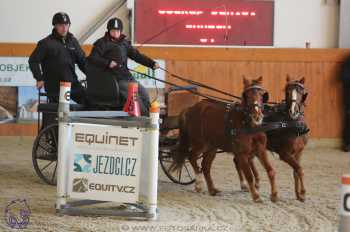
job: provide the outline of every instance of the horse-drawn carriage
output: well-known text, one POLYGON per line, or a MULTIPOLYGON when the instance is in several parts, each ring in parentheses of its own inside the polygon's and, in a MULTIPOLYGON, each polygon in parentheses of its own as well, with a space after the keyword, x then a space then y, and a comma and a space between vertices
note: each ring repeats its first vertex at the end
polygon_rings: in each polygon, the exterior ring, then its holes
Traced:
MULTIPOLYGON (((176 130, 178 129, 177 114, 182 109, 173 109, 168 103, 186 98, 188 103, 181 106, 183 108, 198 101, 198 97, 184 90, 187 89, 196 90, 196 86, 188 86, 181 88, 171 88, 164 94, 165 106, 161 107, 160 114, 161 124, 160 128, 159 151, 159 161, 162 169, 167 177, 175 183, 185 185, 191 184, 195 181, 193 173, 187 162, 183 167, 179 172, 170 172, 170 167, 173 161, 172 156, 178 140, 176 130)), ((40 178, 46 183, 52 185, 56 185, 58 141, 57 103, 51 103, 46 93, 39 92, 39 100, 38 110, 39 114, 38 121, 38 134, 34 142, 32 150, 32 160, 35 171, 40 178)), ((88 71, 87 79, 83 83, 87 89, 89 100, 89 107, 77 104, 70 104, 70 111, 88 110, 95 111, 122 110, 123 104, 119 100, 119 94, 118 83, 112 78, 110 73, 90 67, 88 71)))
MULTIPOLYGON (((251 137, 260 133, 267 134, 267 148, 279 154, 281 159, 289 164, 294 170, 296 192, 298 200, 305 200, 305 191, 303 183, 303 173, 300 163, 300 156, 306 142, 302 136, 307 133, 308 129, 303 119, 303 105, 307 95, 304 86, 304 79, 297 81, 287 80, 285 101, 277 103, 268 103, 268 94, 261 86, 261 78, 250 82, 245 79, 245 88, 241 98, 194 81, 187 80, 192 86, 170 88, 165 94, 165 106, 161 110, 161 120, 158 158, 162 168, 167 177, 175 183, 186 185, 196 182, 195 189, 199 191, 202 177, 198 175, 204 174, 210 195, 214 195, 219 191, 214 187, 210 174, 210 168, 217 152, 232 152, 236 155, 234 160, 240 179, 242 189, 248 189, 243 178, 243 173, 248 183, 254 201, 259 201, 260 199, 256 189, 259 185, 259 177, 253 162, 252 158, 261 151, 262 156, 258 155, 269 176, 272 188, 271 199, 277 201, 277 192, 274 181, 274 172, 266 156, 266 139, 251 137), (205 95, 196 90, 200 86, 228 96, 238 98, 238 102, 209 95, 205 95), (173 112, 171 102, 175 102, 179 92, 182 92, 181 107, 173 112), (248 144, 253 144, 248 141, 255 141, 247 154, 240 150, 248 144), (208 98, 204 103, 194 104, 201 98, 208 98), (202 167, 198 166, 197 162, 198 158, 202 158, 202 167), (295 150, 295 143, 302 144, 295 150), (191 137, 195 137, 196 142, 191 141, 191 137), (186 109, 180 115, 180 110, 190 107, 186 109), (184 144, 184 136, 188 140, 184 144), (208 132, 203 132, 203 127, 208 132), (211 115, 205 113, 211 111, 211 115), (207 118, 212 117, 208 122, 207 118), (192 134, 187 131, 192 130, 192 134), (181 135, 185 132, 186 136, 181 135)), ((56 184, 57 156, 58 143, 57 138, 58 125, 55 120, 57 112, 57 104, 48 102, 40 103, 38 111, 43 114, 43 121, 40 126, 40 116, 38 127, 39 133, 34 143, 33 150, 33 164, 38 176, 47 183, 52 185, 56 184)), ((122 102, 118 101, 119 97, 118 85, 114 78, 111 78, 109 73, 97 72, 93 69, 88 71, 86 83, 88 95, 90 100, 89 109, 85 106, 75 105, 70 106, 72 111, 81 109, 90 110, 121 110, 122 102)), ((170 74, 182 80, 186 81, 186 79, 170 74)), ((45 94, 39 94, 39 98, 45 94)))

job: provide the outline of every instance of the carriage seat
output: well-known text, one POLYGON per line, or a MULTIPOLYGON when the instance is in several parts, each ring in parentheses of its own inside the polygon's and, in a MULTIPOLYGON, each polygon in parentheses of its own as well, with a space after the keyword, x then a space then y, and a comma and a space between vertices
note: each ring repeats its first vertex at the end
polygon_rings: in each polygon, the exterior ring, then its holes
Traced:
POLYGON ((122 106, 122 101, 120 98, 119 87, 118 83, 111 70, 99 68, 89 62, 88 61, 86 69, 87 93, 89 101, 89 107, 95 110, 121 110, 123 105, 122 106))

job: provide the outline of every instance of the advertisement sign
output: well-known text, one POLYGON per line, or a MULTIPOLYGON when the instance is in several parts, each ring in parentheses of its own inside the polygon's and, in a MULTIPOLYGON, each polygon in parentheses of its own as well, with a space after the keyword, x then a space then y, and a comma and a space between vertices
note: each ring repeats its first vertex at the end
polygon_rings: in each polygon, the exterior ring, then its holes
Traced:
MULTIPOLYGON (((165 80, 165 73, 164 71, 159 69, 155 70, 152 69, 144 66, 135 62, 135 61, 129 59, 128 62, 128 68, 134 70, 138 72, 143 73, 156 78, 163 80, 165 80)), ((165 88, 165 84, 161 82, 157 81, 156 81, 145 76, 131 71, 132 74, 134 78, 146 88, 165 88)), ((165 61, 163 60, 155 60, 160 66, 160 67, 165 69, 165 61)))
POLYGON ((17 110, 17 87, 0 86, 0 124, 7 123, 11 123, 16 122, 17 110))
POLYGON ((29 57, 0 57, 0 86, 34 86, 36 82, 31 73, 29 67, 28 61, 29 57))
POLYGON ((69 155, 69 167, 68 192, 71 198, 131 203, 137 203, 139 196, 139 187, 142 147, 142 132, 138 129, 115 127, 117 126, 108 126, 89 124, 79 124, 75 123, 70 125, 72 134, 72 149, 69 155))
MULTIPOLYGON (((18 87, 18 115, 17 122, 32 122, 37 120, 38 118, 38 111, 37 113, 39 101, 38 100, 38 91, 36 87, 28 86, 21 86, 23 87, 18 87)), ((42 96, 42 103, 46 101, 45 100, 42 96)))

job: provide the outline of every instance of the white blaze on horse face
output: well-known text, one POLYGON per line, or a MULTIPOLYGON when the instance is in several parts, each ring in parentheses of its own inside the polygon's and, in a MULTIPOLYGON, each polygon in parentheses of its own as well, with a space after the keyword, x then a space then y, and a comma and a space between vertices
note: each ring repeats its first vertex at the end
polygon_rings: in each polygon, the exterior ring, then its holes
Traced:
POLYGON ((255 108, 254 106, 254 108, 257 113, 259 113, 258 101, 254 101, 255 108))
POLYGON ((259 104, 259 102, 258 101, 254 101, 254 109, 255 111, 258 116, 259 117, 253 117, 253 123, 256 125, 261 125, 263 121, 263 116, 260 111, 259 104))
POLYGON ((295 115, 296 109, 297 92, 295 89, 294 89, 292 91, 292 97, 291 101, 292 99, 291 110, 291 114, 294 115, 295 115))

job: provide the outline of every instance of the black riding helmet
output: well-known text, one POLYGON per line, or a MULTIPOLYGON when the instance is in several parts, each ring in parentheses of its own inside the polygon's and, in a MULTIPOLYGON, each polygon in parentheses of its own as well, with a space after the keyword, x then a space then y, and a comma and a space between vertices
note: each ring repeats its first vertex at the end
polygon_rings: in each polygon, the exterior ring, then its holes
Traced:
POLYGON ((53 17, 52 22, 52 24, 53 26, 57 24, 71 24, 70 18, 69 17, 67 13, 61 12, 56 13, 53 17))
POLYGON ((107 30, 109 31, 113 29, 116 29, 121 31, 122 33, 123 28, 123 24, 121 19, 115 17, 115 18, 110 19, 107 24, 107 30))

